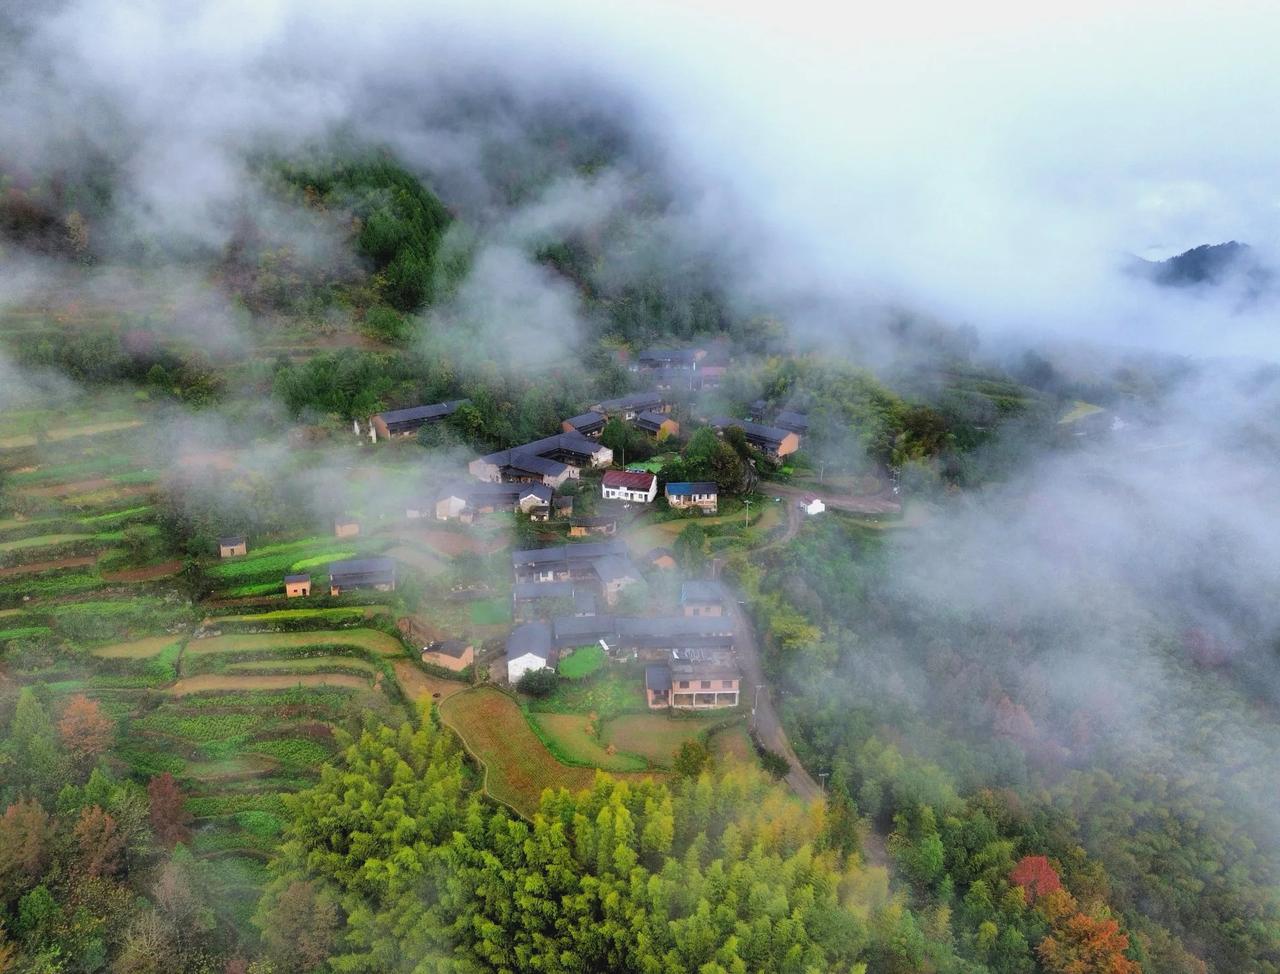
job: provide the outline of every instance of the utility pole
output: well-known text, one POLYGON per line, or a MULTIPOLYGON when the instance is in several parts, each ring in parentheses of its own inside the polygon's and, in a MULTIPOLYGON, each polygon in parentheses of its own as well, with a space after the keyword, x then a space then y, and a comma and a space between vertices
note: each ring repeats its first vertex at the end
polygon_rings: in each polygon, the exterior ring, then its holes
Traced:
POLYGON ((819 479, 820 483, 824 483, 825 467, 825 460, 820 463, 820 475, 819 479))
POLYGON ((825 796, 825 783, 830 773, 828 772, 822 772, 818 774, 821 784, 822 792, 825 796))
POLYGON ((751 730, 754 734, 757 724, 757 718, 758 704, 760 691, 764 688, 765 684, 757 684, 755 687, 755 693, 751 715, 751 730))
POLYGON ((749 512, 751 504, 751 500, 747 499, 743 501, 745 505, 744 520, 744 529, 749 527, 749 512))

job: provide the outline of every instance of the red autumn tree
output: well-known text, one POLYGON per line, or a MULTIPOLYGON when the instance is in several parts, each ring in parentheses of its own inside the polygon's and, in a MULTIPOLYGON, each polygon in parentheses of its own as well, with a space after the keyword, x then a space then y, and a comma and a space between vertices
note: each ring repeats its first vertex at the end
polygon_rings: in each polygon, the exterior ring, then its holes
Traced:
POLYGON ((40 804, 33 800, 25 800, 9 805, 0 819, 0 895, 20 890, 38 881, 47 865, 51 833, 48 815, 40 804))
POLYGON ((97 702, 82 694, 77 694, 67 702, 57 726, 60 739, 78 769, 84 770, 91 766, 98 756, 109 748, 114 738, 114 724, 97 702))
POLYGON ((108 877, 114 875, 121 866, 126 841, 113 817, 99 806, 95 805, 82 810, 74 830, 74 836, 79 850, 81 868, 91 877, 108 877))
POLYGON ((185 809, 185 796, 170 773, 166 772, 151 779, 148 785, 148 795, 150 803, 150 823, 157 841, 169 848, 181 842, 187 842, 190 837, 191 814, 185 809))
POLYGON ((1045 970, 1049 974, 1141 974, 1141 967, 1123 955, 1129 944, 1128 937, 1121 931, 1117 921, 1108 917, 1096 917, 1081 913, 1076 913, 1055 927, 1052 933, 1043 939, 1036 949, 1045 970))
POLYGON ((1045 856, 1024 856, 1015 866, 1009 875, 1010 882, 1024 889, 1028 903, 1033 903, 1040 897, 1061 889, 1061 879, 1045 856))

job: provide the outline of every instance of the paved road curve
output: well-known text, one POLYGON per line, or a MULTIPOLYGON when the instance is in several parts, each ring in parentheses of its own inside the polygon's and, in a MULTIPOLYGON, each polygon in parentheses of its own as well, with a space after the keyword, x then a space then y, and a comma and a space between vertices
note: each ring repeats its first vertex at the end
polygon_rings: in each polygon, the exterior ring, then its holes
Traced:
POLYGON ((747 704, 758 700, 754 720, 757 737, 765 748, 786 757, 791 767, 785 779, 794 792, 807 801, 821 800, 823 792, 819 784, 800 764, 789 742, 774 708, 764 676, 754 626, 736 600, 736 593, 731 589, 730 609, 736 632, 735 637, 736 656, 743 672, 743 690, 747 704), (757 697, 756 686, 761 686, 757 697))

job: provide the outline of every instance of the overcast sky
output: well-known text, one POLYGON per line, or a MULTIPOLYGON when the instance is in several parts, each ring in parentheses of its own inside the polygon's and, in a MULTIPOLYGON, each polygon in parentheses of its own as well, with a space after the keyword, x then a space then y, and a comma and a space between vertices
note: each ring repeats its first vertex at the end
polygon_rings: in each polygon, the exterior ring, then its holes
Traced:
MULTIPOLYGON (((691 226, 705 237, 742 245, 743 287, 779 297, 819 293, 853 301, 893 301, 995 332, 1085 336, 1192 351, 1272 355, 1270 320, 1238 316, 1224 329, 1218 308, 1179 297, 1159 301, 1114 273, 1124 253, 1165 256, 1198 244, 1238 239, 1276 250, 1280 146, 1273 133, 1280 96, 1280 4, 1239 0, 1210 4, 1184 2, 896 4, 665 2, 629 6, 558 0, 538 3, 281 0, 226 0, 178 5, 157 0, 75 0, 32 18, 39 28, 5 80, 4 155, 58 152, 66 130, 79 129, 125 153, 139 202, 188 235, 208 227, 202 205, 235 191, 239 172, 234 156, 258 136, 308 138, 340 122, 369 117, 377 93, 396 85, 402 105, 376 107, 411 145, 414 84, 428 101, 440 85, 487 73, 508 76, 525 93, 576 88, 584 99, 612 85, 625 91, 689 189, 691 226)), ((434 152, 465 154, 465 145, 426 144, 434 152)))

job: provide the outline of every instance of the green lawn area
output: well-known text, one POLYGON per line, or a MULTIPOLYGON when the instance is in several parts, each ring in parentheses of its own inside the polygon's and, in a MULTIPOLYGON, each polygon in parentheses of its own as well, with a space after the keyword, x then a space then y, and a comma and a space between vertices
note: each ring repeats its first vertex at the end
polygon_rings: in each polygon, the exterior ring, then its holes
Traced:
POLYGON ((534 711, 552 713, 596 713, 603 719, 622 713, 647 710, 643 687, 643 671, 639 667, 610 664, 592 676, 582 680, 562 680, 554 692, 544 699, 531 701, 530 706, 534 711))
POLYGON ((607 721, 602 727, 601 738, 607 745, 613 745, 617 750, 637 754, 662 767, 671 767, 673 754, 683 741, 699 735, 705 727, 701 721, 692 719, 672 719, 663 713, 648 713, 626 714, 607 721))
POLYGON ((529 715, 532 721, 540 731, 543 738, 551 742, 550 747, 554 755, 571 762, 584 764, 610 771, 642 771, 648 766, 643 757, 615 750, 612 752, 593 737, 591 731, 592 720, 587 716, 579 714, 553 714, 544 713, 529 715))
POLYGON ((297 672, 302 673, 332 671, 332 672, 357 671, 373 674, 380 672, 376 665, 359 657, 343 656, 325 656, 296 658, 286 657, 270 659, 235 662, 226 665, 225 672, 231 673, 272 672, 297 672))
POLYGON ((345 607, 282 609, 259 613, 249 613, 214 617, 214 621, 218 623, 229 622, 233 623, 276 622, 312 619, 335 622, 367 618, 377 614, 384 614, 390 611, 388 606, 379 605, 366 607, 359 606, 345 607))
POLYGON ((84 540, 90 540, 95 536, 88 534, 52 534, 25 538, 0 543, 0 554, 31 548, 48 547, 84 540))
POLYGON ((161 635, 98 647, 92 650, 92 656, 108 659, 147 659, 157 656, 166 649, 179 644, 182 639, 171 635, 161 635))
POLYGON ((472 625, 505 625, 510 623, 512 618, 511 605, 506 598, 494 598, 475 601, 470 603, 468 612, 472 625))
POLYGON ((603 649, 598 645, 592 644, 575 649, 571 653, 560 660, 557 669, 560 675, 569 679, 582 679, 598 671, 605 663, 605 655, 603 649))
POLYGON ((386 656, 401 656, 405 654, 404 646, 398 639, 380 631, 363 628, 340 630, 323 630, 302 632, 231 634, 192 640, 186 650, 188 654, 199 655, 213 653, 225 653, 259 651, 281 648, 348 646, 365 649, 376 654, 386 656))

